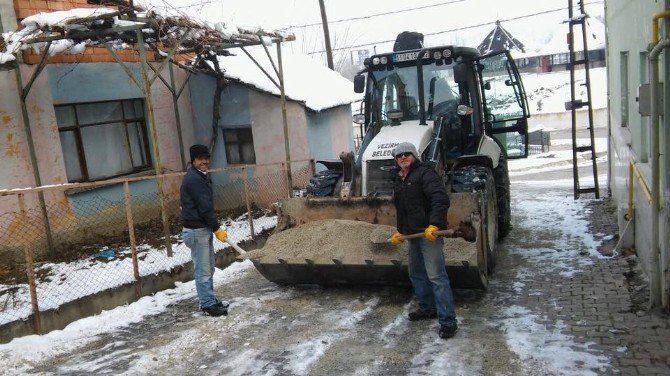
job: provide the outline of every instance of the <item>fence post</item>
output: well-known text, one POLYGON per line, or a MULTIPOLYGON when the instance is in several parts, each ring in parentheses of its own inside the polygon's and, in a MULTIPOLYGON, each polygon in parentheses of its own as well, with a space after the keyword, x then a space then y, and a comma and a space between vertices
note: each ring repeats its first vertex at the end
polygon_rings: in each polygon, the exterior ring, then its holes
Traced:
POLYGON ((137 299, 141 297, 141 279, 139 273, 139 269, 135 234, 134 229, 134 224, 132 210, 132 205, 129 187, 129 183, 126 179, 123 184, 125 208, 128 225, 129 236, 131 248, 132 261, 135 284, 135 290, 137 299))
MULTIPOLYGON (((26 272, 28 280, 33 315, 36 334, 42 334, 41 325, 41 318, 37 299, 35 275, 33 266, 34 266, 32 243, 28 243, 24 249, 24 253, 26 265, 26 272)), ((28 221, 26 210, 25 198, 23 193, 19 193, 18 196, 21 218, 22 228, 26 228, 28 221)))
POLYGON ((245 199, 248 214, 248 218, 250 227, 251 239, 255 241, 255 233, 252 214, 248 183, 248 178, 246 169, 243 167, 242 169, 244 185, 245 199))

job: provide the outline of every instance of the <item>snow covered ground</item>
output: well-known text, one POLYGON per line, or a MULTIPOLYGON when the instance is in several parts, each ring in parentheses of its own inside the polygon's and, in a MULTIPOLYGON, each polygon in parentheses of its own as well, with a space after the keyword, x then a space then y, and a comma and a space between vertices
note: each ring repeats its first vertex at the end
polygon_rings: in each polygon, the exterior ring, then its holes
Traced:
MULTIPOLYGON (((565 106, 565 102, 570 101, 571 94, 570 75, 569 71, 554 72, 539 74, 522 74, 522 78, 528 101, 531 114, 562 113, 566 112, 565 106)), ((606 67, 600 67, 589 69, 592 101, 592 109, 598 109, 607 107, 607 74, 606 67)), ((583 71, 577 71, 576 76, 576 85, 575 98, 586 101, 587 95, 585 86, 580 85, 584 82, 583 77, 583 71)))
MULTIPOLYGON (((384 373, 395 361, 404 373, 417 374, 440 373, 449 368, 453 374, 597 374, 609 368, 608 358, 589 350, 589 343, 578 343, 562 329, 568 324, 559 320, 548 326, 543 313, 514 300, 514 296, 544 294, 529 288, 540 273, 569 279, 591 268, 594 259, 603 258, 595 251, 607 234, 589 234, 584 213, 589 200, 572 200, 571 155, 570 139, 552 139, 551 151, 510 162, 515 230, 520 239, 505 247, 506 255, 520 263, 509 270, 511 286, 503 286, 503 275, 491 286, 504 292, 491 293, 480 302, 471 302, 462 296, 457 312, 464 329, 445 347, 432 330, 416 331, 404 320, 411 303, 390 304, 386 301, 410 297, 394 290, 351 291, 313 290, 278 286, 263 280, 248 260, 215 272, 215 288, 231 296, 231 312, 239 312, 226 318, 216 319, 202 316, 192 307, 196 294, 193 282, 180 283, 173 289, 160 292, 131 304, 76 321, 65 328, 45 334, 21 337, 0 346, 0 374, 47 373, 122 373, 127 374, 177 372, 192 374, 333 374, 337 369, 354 370, 354 374, 384 373), (171 325, 144 337, 171 337, 152 344, 144 343, 128 349, 132 332, 163 323, 166 317, 175 320, 175 333, 169 334, 171 325), (360 342, 373 341, 351 356, 349 368, 342 365, 342 346, 360 342), (505 334, 491 337, 475 334, 475 328, 486 332, 494 330, 505 334), (488 365, 482 358, 491 356, 488 346, 497 348, 498 353, 488 365), (294 339, 286 328, 299 328, 304 338, 294 339), (399 349, 406 345, 413 347, 414 352, 405 354, 399 349), (371 321, 382 320, 375 330, 369 328, 371 321), (175 364, 169 359, 183 359, 184 364, 175 364), (589 257, 578 257, 585 249, 589 257), (202 347, 202 338, 208 339, 207 345, 202 347), (477 312, 490 315, 477 318, 477 312), (366 358, 377 354, 376 361, 366 358), (503 368, 491 369, 492 364, 503 368)), ((564 72, 550 75, 524 77, 525 87, 537 112, 562 112, 566 91, 564 72)), ((127 259, 91 265, 90 260, 71 263, 46 265, 54 276, 67 276, 66 281, 75 281, 95 271, 101 281, 113 280, 110 275, 128 274, 126 282, 132 281, 132 270, 127 259)), ((39 285, 41 299, 53 293, 51 307, 112 286, 96 283, 95 289, 84 291, 65 286, 60 278, 53 278, 54 282, 39 285)), ((30 313, 27 286, 20 286, 22 305, 17 306, 15 314, 25 318, 30 313)), ((248 233, 248 222, 241 218, 229 223, 231 234, 248 233)), ((277 218, 263 217, 255 220, 254 226, 258 233, 274 226, 277 218)), ((174 265, 144 259, 144 264, 160 266, 141 269, 143 276, 174 265)), ((592 70, 592 84, 605 85, 603 68, 592 70)), ((185 248, 176 252, 172 262, 176 265, 189 261, 185 248)), ((594 90, 594 107, 600 106, 605 90, 594 90)), ((605 135, 596 138, 596 151, 606 151, 605 135)), ((160 256, 164 252, 146 252, 160 256)), ((216 249, 226 246, 217 242, 216 249)), ((234 242, 246 240, 233 237, 234 242)))
MULTIPOLYGON (((76 321, 65 328, 47 334, 21 337, 0 346, 0 362, 7 365, 0 373, 9 374, 36 373, 120 373, 127 374, 176 372, 188 374, 332 374, 340 369, 353 370, 355 374, 383 373, 393 362, 394 356, 407 357, 396 361, 403 374, 438 374, 448 369, 459 375, 489 373, 492 363, 504 374, 598 374, 609 368, 608 357, 593 353, 588 343, 579 343, 563 330, 568 324, 559 320, 548 326, 544 313, 515 300, 514 296, 543 295, 531 283, 541 274, 570 279, 593 266, 594 259, 603 258, 595 251, 606 234, 589 234, 584 213, 588 200, 572 200, 570 174, 571 152, 556 150, 523 160, 510 161, 515 219, 514 241, 506 246, 507 257, 518 260, 514 266, 502 266, 505 270, 492 284, 493 290, 480 303, 457 296, 459 320, 463 328, 457 337, 444 344, 431 329, 416 329, 404 319, 412 303, 402 302, 390 304, 387 300, 408 299, 407 292, 392 290, 347 291, 282 287, 265 281, 247 260, 215 272, 215 288, 231 298, 231 316, 219 319, 202 316, 193 306, 196 294, 193 282, 178 283, 176 287, 127 305, 76 321), (372 341, 355 354, 346 355, 345 347, 362 346, 359 341, 372 341), (562 170, 561 178, 552 178, 546 171, 562 170), (412 346, 413 352, 396 355, 405 346, 412 346), (140 333, 154 326, 159 326, 159 332, 140 333), (342 356, 351 356, 351 364, 345 367, 342 356), (488 331, 505 333, 499 336, 482 335, 488 331), (151 343, 133 344, 140 336, 151 343), (505 272, 511 276, 509 286, 504 282, 505 272), (165 318, 175 322, 165 327, 165 318), (585 249, 589 257, 578 257, 585 249)), ((262 218, 256 228, 273 225, 270 218, 262 218)), ((599 146, 606 140, 598 138, 599 146)))

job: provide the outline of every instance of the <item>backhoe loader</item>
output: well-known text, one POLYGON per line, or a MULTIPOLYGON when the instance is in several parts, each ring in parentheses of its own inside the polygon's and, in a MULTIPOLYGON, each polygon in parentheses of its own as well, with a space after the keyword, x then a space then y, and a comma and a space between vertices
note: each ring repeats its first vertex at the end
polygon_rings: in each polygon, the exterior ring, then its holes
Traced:
POLYGON ((399 285, 408 284, 405 248, 401 246, 379 248, 371 241, 352 235, 355 229, 372 232, 370 225, 383 226, 390 235, 396 223, 391 181, 395 162, 391 151, 401 141, 415 144, 423 163, 432 165, 444 182, 451 203, 447 215, 448 228, 454 230, 454 237, 445 239, 446 266, 453 287, 486 289, 495 262, 496 243, 508 233, 511 227, 510 188, 507 160, 528 156, 527 127, 528 109, 523 85, 514 61, 507 50, 481 56, 475 48, 451 46, 424 47, 421 34, 406 32, 398 36, 393 52, 377 54, 365 60, 365 67, 354 79, 354 91, 365 94, 360 113, 353 120, 364 127, 365 133, 358 152, 343 152, 338 159, 317 161, 324 169, 314 176, 306 188, 307 196, 288 199, 277 203, 278 225, 263 249, 249 254, 255 266, 269 280, 284 284, 320 284, 324 285, 361 284, 399 285), (301 233, 291 248, 273 246, 273 239, 288 231, 301 233), (347 253, 343 254, 334 248, 326 255, 320 247, 345 236, 347 253), (319 221, 338 221, 342 226, 315 226, 319 221))

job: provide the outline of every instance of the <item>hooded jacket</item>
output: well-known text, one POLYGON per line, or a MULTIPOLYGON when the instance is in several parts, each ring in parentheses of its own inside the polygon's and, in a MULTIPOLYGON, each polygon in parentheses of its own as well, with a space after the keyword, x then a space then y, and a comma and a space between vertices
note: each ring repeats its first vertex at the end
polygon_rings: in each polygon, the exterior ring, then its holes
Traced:
POLYGON ((210 176, 199 171, 195 168, 189 167, 181 185, 180 192, 180 196, 182 223, 185 228, 204 228, 209 227, 212 231, 216 231, 220 227, 215 215, 213 201, 213 195, 212 182, 210 176))
MULTIPOLYGON (((396 173, 393 179, 393 199, 397 214, 397 231, 405 235, 422 232, 430 225, 434 225, 441 229, 446 229, 446 215, 449 204, 449 199, 440 178, 433 168, 422 164, 415 160, 410 166, 409 172, 404 180, 396 173)), ((399 166, 395 171, 400 172, 399 166)))

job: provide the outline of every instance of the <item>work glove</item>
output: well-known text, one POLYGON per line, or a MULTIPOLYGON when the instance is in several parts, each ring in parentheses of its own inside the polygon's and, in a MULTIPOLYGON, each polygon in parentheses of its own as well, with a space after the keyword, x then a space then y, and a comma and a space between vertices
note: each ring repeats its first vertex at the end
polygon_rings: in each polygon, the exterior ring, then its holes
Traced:
POLYGON ((224 242, 226 241, 227 237, 227 233, 226 231, 222 229, 218 229, 218 230, 214 232, 214 234, 219 241, 224 242))
POLYGON ((395 232, 390 238, 392 246, 393 245, 397 245, 401 244, 404 240, 399 232, 395 232))
POLYGON ((424 234, 427 239, 431 241, 435 241, 437 238, 438 237, 436 233, 435 235, 435 232, 438 231, 438 227, 433 225, 430 225, 425 229, 424 234))

